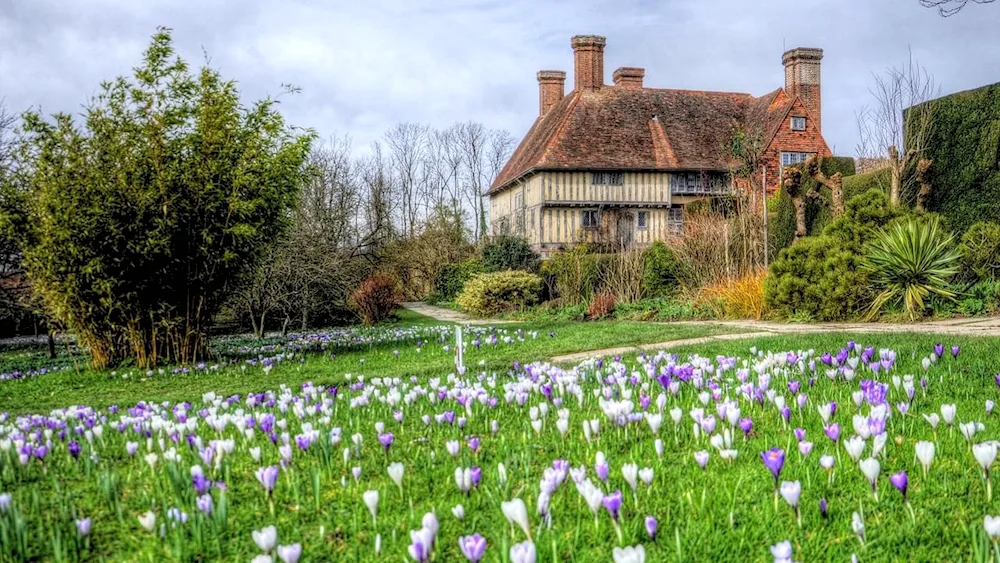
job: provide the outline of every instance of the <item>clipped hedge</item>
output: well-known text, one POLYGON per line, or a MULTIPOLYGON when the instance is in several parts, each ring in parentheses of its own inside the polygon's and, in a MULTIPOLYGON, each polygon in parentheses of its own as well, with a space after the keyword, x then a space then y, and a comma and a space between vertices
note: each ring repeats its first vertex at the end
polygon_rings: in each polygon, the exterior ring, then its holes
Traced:
POLYGON ((891 173, 888 167, 877 170, 853 175, 849 177, 845 177, 843 184, 844 200, 847 201, 858 195, 865 193, 873 189, 888 193, 891 180, 891 173))
POLYGON ((952 229, 961 233, 978 221, 1000 222, 1000 117, 1000 82, 989 86, 950 95, 933 101, 933 127, 925 156, 933 161, 928 174, 932 188, 927 204, 928 210, 940 213, 952 229))
POLYGON ((539 255, 533 251, 525 238, 507 235, 492 237, 482 248, 482 263, 487 272, 493 272, 509 270, 537 271, 539 263, 539 255))
POLYGON ((648 298, 665 297, 672 295, 678 287, 681 265, 670 248, 661 241, 656 241, 644 252, 643 295, 648 298))
POLYGON ((538 302, 543 282, 540 277, 529 272, 512 270, 476 275, 466 283, 464 288, 455 301, 461 309, 469 313, 481 316, 487 316, 510 311, 520 311, 538 302))
MULTIPOLYGON (((795 228, 795 210, 791 198, 782 187, 769 205, 770 216, 769 235, 771 251, 775 253, 789 246, 794 238, 795 228)), ((839 172, 844 178, 844 202, 848 201, 855 195, 862 193, 848 188, 848 179, 855 177, 855 160, 851 157, 825 157, 822 162, 822 172, 828 177, 839 172)), ((831 219, 829 208, 818 201, 810 199, 806 201, 806 218, 807 232, 810 236, 819 235, 831 219)), ((816 188, 826 201, 829 201, 830 195, 829 189, 818 185, 811 177, 803 180, 803 194, 816 188)))

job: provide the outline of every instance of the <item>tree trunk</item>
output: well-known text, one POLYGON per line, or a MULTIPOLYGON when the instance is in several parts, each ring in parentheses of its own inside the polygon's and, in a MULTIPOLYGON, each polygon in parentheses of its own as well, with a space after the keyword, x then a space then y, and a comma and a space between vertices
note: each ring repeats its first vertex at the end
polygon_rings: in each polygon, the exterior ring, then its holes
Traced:
POLYGON ((806 217, 806 211, 804 199, 800 196, 799 196, 792 199, 795 209, 796 229, 794 234, 793 243, 807 236, 806 217))
POLYGON ((51 330, 47 330, 47 335, 49 358, 54 360, 56 357, 56 346, 55 341, 54 334, 51 330))
POLYGON ((890 146, 888 150, 890 163, 890 174, 891 174, 889 198, 891 206, 898 206, 900 202, 902 163, 900 159, 898 149, 894 146, 890 146))
POLYGON ((831 214, 834 219, 839 216, 844 212, 843 191, 843 179, 841 173, 835 173, 830 179, 829 184, 829 188, 831 191, 831 214))
POLYGON ((921 159, 917 165, 917 180, 919 184, 919 189, 916 201, 916 209, 921 212, 926 211, 926 204, 932 189, 929 179, 928 174, 932 161, 928 159, 921 159))

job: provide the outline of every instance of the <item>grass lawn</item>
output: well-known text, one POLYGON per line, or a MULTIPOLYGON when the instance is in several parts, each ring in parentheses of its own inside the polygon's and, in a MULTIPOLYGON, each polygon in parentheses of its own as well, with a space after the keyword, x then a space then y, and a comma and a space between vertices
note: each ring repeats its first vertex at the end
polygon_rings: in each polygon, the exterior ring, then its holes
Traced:
POLYGON ((458 538, 478 533, 486 538, 485 562, 509 562, 510 545, 532 539, 538 561, 607 561, 614 547, 642 544, 648 561, 773 561, 770 547, 788 540, 795 561, 934 561, 991 561, 982 517, 1000 512, 975 457, 996 455, 992 441, 1000 438, 1000 412, 987 413, 987 401, 997 401, 998 339, 872 334, 786 335, 739 341, 717 341, 660 354, 563 368, 530 362, 567 352, 698 336, 701 327, 617 323, 509 326, 467 337, 466 375, 452 375, 452 352, 433 340, 386 343, 285 359, 266 372, 259 365, 153 376, 62 372, 2 384, 2 411, 45 412, 54 405, 88 404, 99 410, 73 409, 47 417, 0 421, 0 492, 13 494, 8 510, 0 510, 0 560, 249 561, 262 552, 250 533, 274 524, 279 545, 300 544, 303 561, 407 561, 412 536, 435 536, 432 561, 463 561, 458 538), (506 521, 503 503, 516 498, 526 503, 527 531, 506 521), (874 458, 877 495, 845 443, 860 445, 859 461, 874 458), (917 442, 934 442, 936 455, 926 477, 915 455, 917 442), (784 459, 777 480, 762 461, 761 453, 779 447, 784 459), (952 403, 958 414, 933 428, 923 415, 939 415, 952 403), (269 496, 257 471, 274 466, 277 478, 269 496), (888 478, 902 471, 907 472, 907 501, 888 478), (18 439, 47 449, 19 459, 18 439), (379 491, 375 518, 362 499, 366 491, 379 491), (923 361, 940 341, 944 356, 924 369, 923 361), (91 517, 91 535, 80 537, 74 520, 91 517), (137 517, 147 510, 157 518, 149 533, 137 517), (832 403, 837 407, 825 424, 818 407, 832 403), (389 476, 389 466, 403 467, 401 486, 389 476), (659 520, 655 541, 647 531, 646 517, 659 520), (830 456, 832 471, 821 468, 820 457, 830 456), (151 402, 141 408, 125 409, 141 398, 151 402), (76 458, 69 448, 71 439, 81 448, 76 458), (851 525, 856 511, 864 534, 851 525), (704 470, 695 460, 706 451, 704 470), (224 481, 224 490, 205 481, 224 481))
MULTIPOLYGON (((307 381, 324 385, 343 383, 345 373, 421 377, 446 375, 454 367, 453 352, 444 350, 445 344, 454 344, 454 336, 450 332, 446 342, 425 346, 418 353, 413 345, 389 344, 355 346, 348 350, 332 350, 324 354, 306 354, 303 363, 285 363, 264 374, 260 369, 244 369, 242 360, 237 367, 226 367, 224 358, 218 371, 197 371, 146 375, 146 371, 134 368, 100 371, 86 369, 86 358, 78 356, 76 363, 63 356, 55 362, 65 368, 61 371, 18 381, 0 382, 0 411, 13 414, 44 413, 52 409, 78 404, 99 407, 134 404, 144 400, 180 402, 198 400, 203 393, 211 391, 224 395, 272 390, 281 385, 296 386, 307 381)), ((482 361, 487 369, 505 369, 515 361, 526 363, 572 352, 660 342, 735 331, 730 327, 656 324, 629 322, 580 323, 563 321, 534 324, 505 324, 497 328, 500 334, 517 335, 521 330, 528 336, 522 343, 485 346, 467 352, 466 364, 475 365, 482 361)), ((399 309, 394 327, 423 329, 449 325, 405 309, 399 309)), ((32 365, 45 365, 44 354, 16 351, 19 359, 30 353, 32 365)), ((0 355, 0 373, 13 368, 4 368, 0 355)), ((275 338, 267 341, 272 344, 281 341, 275 338)), ((239 339, 238 344, 253 344, 239 339)))

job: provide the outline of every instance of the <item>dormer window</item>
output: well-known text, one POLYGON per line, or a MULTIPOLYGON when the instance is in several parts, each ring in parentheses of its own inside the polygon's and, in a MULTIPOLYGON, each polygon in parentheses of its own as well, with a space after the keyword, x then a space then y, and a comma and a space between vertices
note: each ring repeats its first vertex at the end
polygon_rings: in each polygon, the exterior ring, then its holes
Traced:
POLYGON ((796 131, 806 131, 806 117, 791 117, 791 130, 796 131))
POLYGON ((619 172, 592 172, 592 185, 623 185, 623 173, 619 172))

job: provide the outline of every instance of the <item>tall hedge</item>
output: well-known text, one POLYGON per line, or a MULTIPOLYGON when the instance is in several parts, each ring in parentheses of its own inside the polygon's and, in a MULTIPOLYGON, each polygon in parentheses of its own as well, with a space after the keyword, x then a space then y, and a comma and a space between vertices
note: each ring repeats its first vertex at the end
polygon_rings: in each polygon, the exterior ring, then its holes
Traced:
MULTIPOLYGON (((769 237, 773 254, 790 245, 794 237, 795 229, 795 210, 791 199, 782 187, 770 204, 771 222, 769 229, 769 237)), ((855 163, 853 157, 826 157, 822 163, 822 171, 828 178, 839 171, 844 178, 844 202, 849 201, 853 196, 868 190, 856 191, 847 191, 848 178, 855 175, 855 163)), ((829 208, 817 201, 807 199, 806 212, 807 231, 810 236, 820 234, 830 219, 829 208)), ((807 193, 816 188, 826 201, 829 201, 830 195, 829 189, 818 185, 811 177, 802 181, 802 193, 807 193)))
POLYGON ((934 101, 933 127, 930 137, 926 157, 932 160, 930 175, 932 189, 927 208, 943 215, 951 229, 957 232, 963 232, 974 223, 981 221, 1000 222, 1000 117, 1000 83, 947 96, 934 101))

